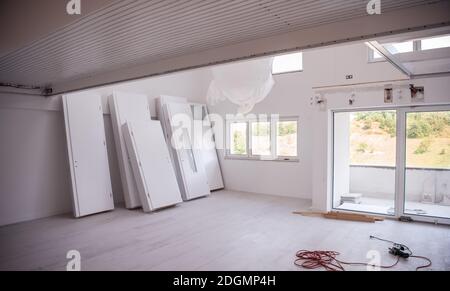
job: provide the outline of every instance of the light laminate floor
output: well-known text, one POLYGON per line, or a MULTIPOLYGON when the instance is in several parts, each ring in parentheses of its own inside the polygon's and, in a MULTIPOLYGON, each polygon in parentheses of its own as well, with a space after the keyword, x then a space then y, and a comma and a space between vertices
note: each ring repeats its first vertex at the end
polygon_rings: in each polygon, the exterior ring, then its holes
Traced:
MULTIPOLYGON (((403 223, 389 220, 375 224, 356 222, 328 220, 322 218, 294 215, 291 211, 308 209, 310 202, 305 200, 226 191, 214 193, 211 197, 189 202, 151 214, 145 214, 139 210, 131 211, 124 209, 76 220, 67 215, 53 217, 0 228, 0 270, 65 270, 67 262, 66 255, 69 250, 78 250, 81 254, 81 270, 300 270, 293 265, 296 251, 301 249, 318 250, 334 250, 340 252, 342 261, 365 261, 368 250, 377 250, 381 252, 382 263, 389 264, 393 260, 387 252, 389 245, 369 239, 369 235, 376 235, 409 245, 416 254, 430 257, 433 262, 432 270, 450 270, 450 227, 420 223, 403 223)), ((413 270, 422 262, 415 260, 400 262, 395 270, 413 270)))

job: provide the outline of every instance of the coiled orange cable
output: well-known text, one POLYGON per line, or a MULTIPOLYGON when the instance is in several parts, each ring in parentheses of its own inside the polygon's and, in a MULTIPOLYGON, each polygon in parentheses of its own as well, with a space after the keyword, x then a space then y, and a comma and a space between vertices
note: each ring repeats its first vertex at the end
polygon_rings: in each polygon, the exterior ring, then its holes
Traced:
MULTIPOLYGON (((391 265, 381 266, 377 266, 372 264, 356 262, 355 263, 342 261, 337 259, 340 253, 333 251, 313 251, 301 250, 296 253, 297 258, 294 262, 297 266, 312 270, 312 269, 316 269, 323 268, 327 271, 345 271, 344 265, 361 266, 365 266, 378 267, 382 269, 387 269, 395 267, 400 261, 400 257, 397 257, 396 262, 391 265)), ((419 267, 419 268, 424 268, 428 266, 419 267)))

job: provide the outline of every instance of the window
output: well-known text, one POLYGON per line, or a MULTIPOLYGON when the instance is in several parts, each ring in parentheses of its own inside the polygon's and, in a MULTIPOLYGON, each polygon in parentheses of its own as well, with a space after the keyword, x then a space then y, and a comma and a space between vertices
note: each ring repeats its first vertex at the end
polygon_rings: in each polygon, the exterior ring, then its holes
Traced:
POLYGON ((251 141, 251 150, 253 156, 271 156, 271 122, 251 122, 251 134, 252 132, 251 141))
MULTIPOLYGON (((349 142, 349 162, 351 166, 382 166, 389 167, 395 165, 396 158, 395 154, 396 136, 396 111, 383 110, 381 111, 366 111, 347 113, 342 113, 336 114, 336 121, 339 121, 338 116, 346 117, 341 123, 342 125, 339 130, 342 131, 342 136, 347 135, 349 142), (347 127, 347 132, 342 129, 347 127)), ((335 131, 339 132, 337 128, 335 131)))
MULTIPOLYGON (((442 48, 446 48, 450 47, 450 35, 438 36, 411 41, 383 44, 383 45, 392 55, 398 54, 409 53, 442 48)), ((385 61, 385 58, 376 51, 370 48, 369 49, 369 62, 385 61)))
POLYGON ((433 38, 423 39, 421 42, 421 48, 422 50, 426 50, 442 48, 450 47, 450 35, 446 35, 448 36, 435 37, 433 38))
MULTIPOLYGON (((395 166, 396 160, 396 154, 395 150, 397 138, 397 114, 395 110, 383 110, 379 111, 365 111, 346 113, 335 113, 335 121, 337 138, 340 135, 349 142, 349 162, 351 166, 373 166, 390 167, 395 166), (340 122, 339 116, 347 118, 340 122)), ((412 112, 407 114, 406 133, 406 141, 407 147, 406 151, 407 167, 426 168, 440 169, 450 164, 450 111, 440 111, 436 112, 412 112)))
POLYGON ((272 74, 279 74, 295 72, 299 72, 303 70, 303 55, 300 51, 299 53, 295 53, 278 56, 275 57, 273 63, 272 74))
POLYGON ((384 58, 382 55, 377 52, 372 50, 374 59, 380 59, 384 58))
POLYGON ((414 51, 414 42, 412 41, 408 41, 406 42, 396 43, 386 44, 384 45, 387 50, 392 54, 394 55, 400 53, 405 53, 414 51))
POLYGON ((249 118, 245 120, 233 121, 227 121, 227 125, 228 147, 226 152, 228 158, 236 158, 270 160, 293 161, 298 160, 298 118, 281 118, 275 115, 269 118, 265 114, 265 118, 258 119, 256 118, 249 118))
POLYGON ((372 111, 333 111, 332 140, 332 195, 331 204, 333 209, 379 214, 398 217, 404 215, 437 223, 441 220, 450 223, 450 203, 442 203, 446 198, 447 182, 450 171, 450 106, 418 106, 393 109, 376 109, 372 111))
MULTIPOLYGON (((409 52, 413 52, 414 50, 415 45, 413 41, 407 41, 409 42, 396 43, 386 44, 384 45, 387 50, 392 54, 394 55, 396 54, 409 52)), ((382 55, 370 48, 369 49, 369 62, 385 61, 384 60, 386 59, 382 55)))
POLYGON ((234 123, 230 123, 229 138, 230 143, 229 147, 229 151, 230 155, 245 156, 247 155, 247 122, 232 122, 234 123))
POLYGON ((298 138, 297 133, 298 127, 298 123, 295 119, 295 121, 277 121, 277 155, 280 157, 298 157, 298 149, 297 142, 298 138))
POLYGON ((376 62, 385 61, 385 60, 384 56, 383 56, 376 51, 370 48, 368 48, 369 52, 369 62, 376 62))

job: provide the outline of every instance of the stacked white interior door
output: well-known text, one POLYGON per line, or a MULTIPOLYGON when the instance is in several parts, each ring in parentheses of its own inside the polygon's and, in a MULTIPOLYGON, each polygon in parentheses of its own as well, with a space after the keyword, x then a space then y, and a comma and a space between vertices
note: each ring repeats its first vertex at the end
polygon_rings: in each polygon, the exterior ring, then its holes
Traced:
POLYGON ((209 186, 211 191, 223 189, 224 185, 221 170, 217 153, 213 130, 206 104, 201 104, 191 103, 191 106, 194 120, 199 123, 198 127, 201 127, 201 132, 194 131, 194 139, 197 144, 201 146, 201 150, 202 160, 204 165, 209 186))
POLYGON ((123 126, 123 135, 125 140, 133 171, 134 176, 142 205, 145 212, 149 212, 158 209, 174 205, 182 201, 181 196, 169 153, 162 129, 159 121, 151 121, 149 122, 129 122, 123 126))
POLYGON ((150 122, 151 118, 147 96, 139 94, 135 94, 120 92, 114 92, 109 101, 110 108, 115 141, 118 158, 120 174, 123 187, 125 204, 128 209, 136 208, 141 206, 141 202, 131 166, 130 163, 122 130, 122 126, 128 122, 150 122))
POLYGON ((192 126, 181 127, 176 121, 181 115, 184 120, 190 119, 192 124, 192 113, 190 104, 186 103, 166 103, 163 107, 166 120, 163 122, 167 122, 166 126, 169 148, 173 151, 173 155, 176 171, 178 171, 178 179, 180 190, 184 200, 189 200, 209 195, 210 191, 202 158, 201 151, 193 147, 193 141, 191 137, 192 126))
POLYGON ((96 213, 107 211, 114 209, 114 205, 108 160, 104 128, 103 113, 100 96, 91 94, 76 94, 63 96, 63 102, 68 150, 71 176, 74 212, 75 217, 80 217, 96 213))
POLYGON ((170 139, 169 134, 170 130, 167 128, 171 125, 167 122, 168 118, 166 115, 166 111, 164 110, 165 104, 170 103, 187 103, 187 98, 181 97, 162 95, 156 99, 156 109, 157 117, 161 122, 162 128, 167 141, 168 140, 170 139))
POLYGON ((165 104, 170 103, 187 103, 187 98, 181 97, 171 96, 165 95, 161 95, 155 101, 157 117, 161 124, 169 152, 172 163, 176 176, 179 188, 184 198, 184 188, 183 181, 176 156, 176 151, 174 151, 170 144, 171 134, 169 118, 165 109, 165 104))

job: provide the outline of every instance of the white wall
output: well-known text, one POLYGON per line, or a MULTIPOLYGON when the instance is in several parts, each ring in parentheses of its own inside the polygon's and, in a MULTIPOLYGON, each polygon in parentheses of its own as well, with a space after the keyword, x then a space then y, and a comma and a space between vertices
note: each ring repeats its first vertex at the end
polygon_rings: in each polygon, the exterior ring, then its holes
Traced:
POLYGON ((0 159, 1 163, 0 172, 0 225, 10 224, 19 221, 37 218, 70 211, 71 207, 68 190, 70 186, 68 172, 69 168, 66 162, 66 144, 64 136, 64 120, 61 112, 55 111, 46 111, 23 109, 6 109, 0 108, 0 159))
MULTIPOLYGON (((0 93, 0 226, 69 212, 71 211, 70 175, 67 154, 61 96, 46 98, 32 96, 0 93)), ((93 91, 102 95, 105 115, 105 128, 114 197, 117 204, 123 201, 122 188, 119 172, 111 121, 107 104, 107 96, 115 89, 147 94, 151 103, 152 116, 156 116, 153 104, 154 98, 161 94, 185 96, 196 103, 204 100, 206 90, 203 72, 194 71, 189 73, 177 74, 147 80, 143 80, 121 85, 100 88, 93 91)))

